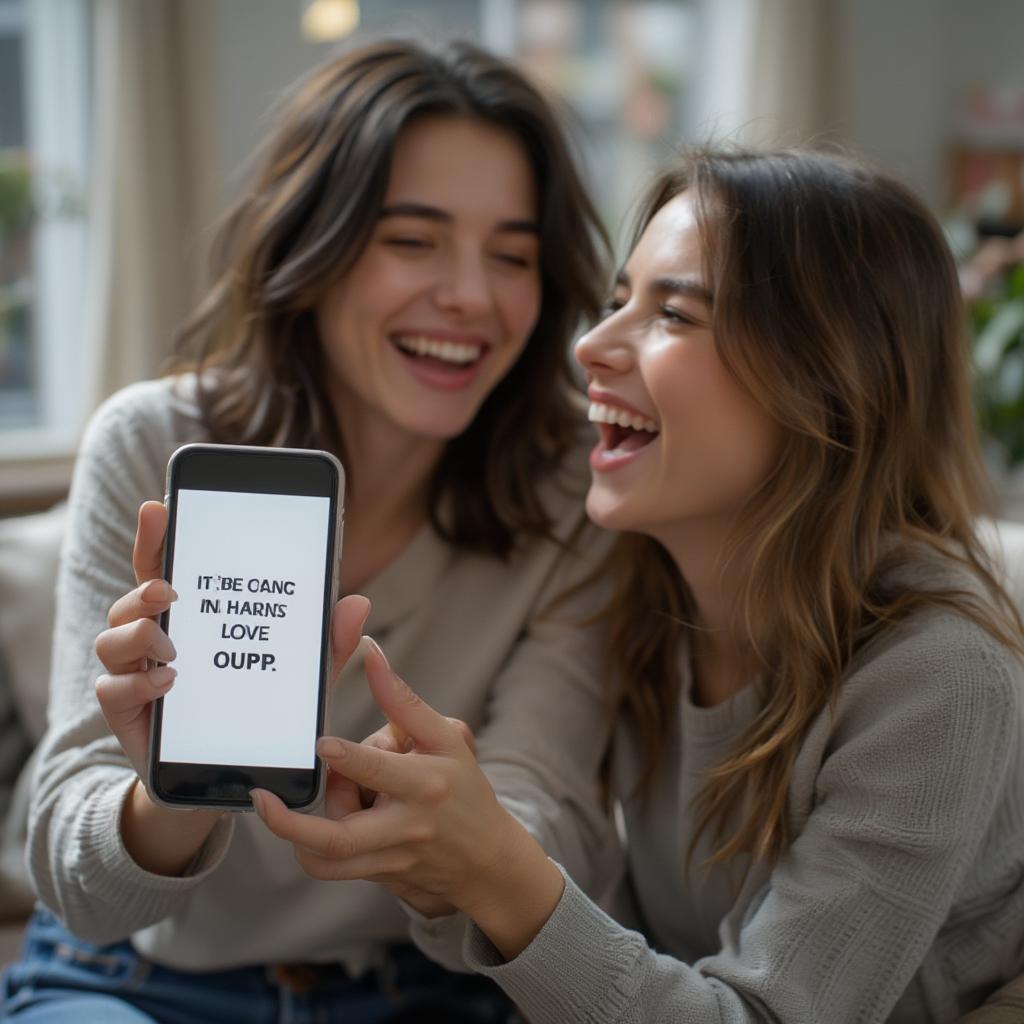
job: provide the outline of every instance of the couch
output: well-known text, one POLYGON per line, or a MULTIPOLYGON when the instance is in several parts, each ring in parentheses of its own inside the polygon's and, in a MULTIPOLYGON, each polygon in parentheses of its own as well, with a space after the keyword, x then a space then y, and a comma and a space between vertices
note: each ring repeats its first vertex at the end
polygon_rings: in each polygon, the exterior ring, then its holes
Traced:
POLYGON ((47 691, 53 614, 53 593, 65 516, 63 504, 43 513, 0 520, 0 966, 15 957, 23 921, 32 907, 33 897, 24 864, 25 827, 32 753, 45 728, 47 691))
MULTIPOLYGON (((16 957, 23 923, 33 901, 23 861, 28 782, 32 750, 44 731, 53 609, 53 592, 66 509, 62 504, 45 513, 0 520, 0 967, 16 957)), ((999 550, 1007 572, 1007 583, 1019 606, 1024 610, 1024 522, 987 523, 984 535, 988 544, 999 550)), ((1024 1021, 1024 975, 989 1005, 966 1018, 972 1024, 1007 1024, 1024 1021)))

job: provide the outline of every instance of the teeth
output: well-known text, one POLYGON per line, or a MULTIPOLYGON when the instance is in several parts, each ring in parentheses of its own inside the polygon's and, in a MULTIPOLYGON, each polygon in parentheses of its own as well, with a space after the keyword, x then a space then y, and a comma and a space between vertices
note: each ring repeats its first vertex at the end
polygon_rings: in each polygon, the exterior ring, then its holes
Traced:
POLYGON ((482 351, 482 346, 442 341, 422 336, 402 336, 395 339, 398 347, 407 352, 422 356, 427 355, 450 363, 462 365, 474 362, 478 359, 482 351))
POLYGON ((654 421, 607 404, 596 402, 591 402, 588 411, 588 419, 593 422, 611 424, 652 433, 658 433, 658 426, 654 421))

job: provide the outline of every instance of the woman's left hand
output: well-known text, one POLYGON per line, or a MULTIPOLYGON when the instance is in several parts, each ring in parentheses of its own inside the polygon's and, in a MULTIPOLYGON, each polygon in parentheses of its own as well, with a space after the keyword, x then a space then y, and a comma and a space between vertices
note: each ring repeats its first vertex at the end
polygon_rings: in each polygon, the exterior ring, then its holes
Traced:
MULTIPOLYGON (((386 800, 388 796, 371 791, 326 764, 327 774, 323 812, 327 819, 338 821, 356 812, 373 806, 386 800)), ((403 883, 390 883, 379 879, 396 896, 402 899, 420 913, 430 918, 449 915, 456 909, 444 899, 403 883)), ((389 722, 362 741, 362 745, 397 754, 406 753, 414 745, 403 731, 389 722)), ((475 739, 466 724, 456 719, 448 719, 462 730, 470 749, 475 753, 475 739)), ((301 864, 306 851, 296 844, 296 855, 301 864)), ((313 871, 308 871, 315 877, 320 877, 313 871)))
POLYGON ((365 672, 374 697, 407 752, 323 737, 316 748, 336 778, 333 798, 329 787, 327 819, 290 812, 279 799, 265 790, 253 790, 255 808, 272 832, 294 844, 297 858, 307 874, 320 879, 365 879, 380 882, 421 910, 423 896, 442 901, 470 915, 505 955, 514 955, 526 945, 554 909, 563 890, 562 876, 530 834, 501 806, 466 739, 464 727, 432 710, 392 670, 374 642, 366 640, 365 672), (356 810, 355 785, 377 794, 371 807, 356 810))

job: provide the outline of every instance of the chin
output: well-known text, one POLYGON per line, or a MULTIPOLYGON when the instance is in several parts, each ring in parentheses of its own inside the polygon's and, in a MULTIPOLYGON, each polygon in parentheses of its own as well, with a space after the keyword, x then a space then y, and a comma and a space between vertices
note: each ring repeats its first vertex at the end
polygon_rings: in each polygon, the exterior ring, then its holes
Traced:
POLYGON ((474 418, 470 417, 448 418, 433 417, 423 419, 419 421, 406 421, 406 428, 409 432, 420 437, 441 441, 450 441, 457 437, 470 428, 474 418))
POLYGON ((594 524, 604 529, 624 532, 637 530, 636 516, 631 515, 627 502, 618 496, 611 495, 592 484, 587 496, 585 506, 588 517, 594 524))

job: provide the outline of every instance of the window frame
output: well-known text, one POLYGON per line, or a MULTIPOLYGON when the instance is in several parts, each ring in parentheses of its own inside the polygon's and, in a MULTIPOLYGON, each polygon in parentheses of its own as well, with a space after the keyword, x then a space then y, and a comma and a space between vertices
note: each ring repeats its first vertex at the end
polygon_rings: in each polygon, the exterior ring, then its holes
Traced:
POLYGON ((74 452, 88 407, 92 374, 86 342, 89 312, 86 303, 86 273, 89 237, 88 215, 69 216, 59 208, 68 198, 61 190, 69 188, 72 204, 84 211, 90 184, 90 144, 92 3, 88 0, 24 0, 20 8, 3 4, 5 18, 19 19, 23 33, 26 116, 26 150, 32 166, 41 170, 33 183, 36 205, 44 213, 32 228, 33 351, 40 418, 33 424, 0 428, 0 439, 5 461, 53 461, 74 452))

